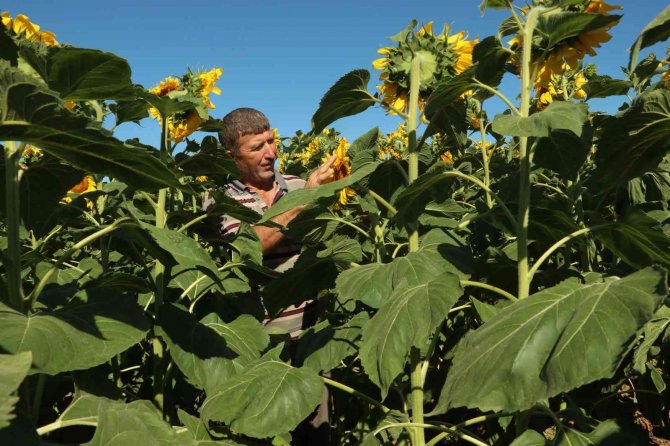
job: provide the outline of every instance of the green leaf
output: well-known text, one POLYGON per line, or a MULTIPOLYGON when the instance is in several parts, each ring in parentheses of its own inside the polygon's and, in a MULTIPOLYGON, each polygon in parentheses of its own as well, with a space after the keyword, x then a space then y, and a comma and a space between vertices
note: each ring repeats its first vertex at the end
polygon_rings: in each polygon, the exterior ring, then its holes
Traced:
POLYGON ((666 40, 670 35, 670 6, 667 6, 664 10, 659 13, 650 23, 645 26, 638 37, 637 37, 630 50, 630 56, 628 69, 631 71, 635 68, 640 50, 648 47, 658 42, 666 40))
POLYGON ((332 287, 338 274, 353 262, 359 262, 362 257, 361 245, 354 239, 341 236, 331 240, 330 246, 321 251, 311 248, 303 251, 293 267, 285 272, 265 286, 262 291, 263 300, 269 314, 276 315, 284 308, 315 298, 318 292, 332 287))
POLYGON ((348 177, 317 187, 294 190, 290 192, 266 211, 258 223, 262 223, 266 222, 272 218, 298 206, 316 202, 320 198, 333 196, 343 188, 351 186, 373 172, 377 167, 378 163, 369 163, 362 166, 348 177))
POLYGON ((438 189, 438 185, 442 182, 451 181, 455 178, 444 175, 444 173, 452 169, 446 165, 438 164, 427 172, 422 174, 398 195, 396 197, 393 203, 397 210, 396 214, 393 218, 398 224, 403 225, 410 224, 416 221, 423 212, 426 206, 433 198, 433 193, 438 189))
POLYGON ((526 137, 532 136, 539 137, 548 137, 553 130, 566 130, 570 131, 576 135, 581 135, 583 125, 586 121, 588 116, 588 110, 586 104, 558 101, 550 104, 547 108, 528 117, 522 117, 505 114, 500 114, 495 116, 492 126, 493 131, 502 135, 526 137))
POLYGON ((60 105, 60 101, 53 93, 35 84, 30 80, 0 64, 0 85, 2 86, 0 98, 0 109, 2 113, 0 123, 0 140, 15 140, 29 143, 72 165, 88 172, 105 174, 118 179, 133 187, 140 189, 151 190, 169 186, 184 189, 176 175, 159 161, 157 151, 132 142, 124 143, 114 138, 104 129, 93 127, 87 118, 69 112, 60 105))
POLYGON ((613 225, 594 231, 593 235, 599 240, 604 243, 606 247, 628 264, 638 269, 654 264, 661 264, 670 268, 670 237, 664 234, 657 221, 640 211, 633 208, 626 214, 622 220, 613 225))
POLYGON ((380 422, 370 429, 370 432, 365 435, 359 446, 375 446, 393 444, 398 444, 397 440, 403 432, 403 428, 388 428, 389 425, 400 423, 409 423, 410 421, 408 415, 398 410, 391 410, 386 413, 380 422), (375 437, 374 432, 384 427, 388 427, 376 435, 375 437), (380 442, 377 436, 378 436, 381 440, 380 442))
POLYGON ((509 446, 547 446, 547 441, 543 435, 538 432, 534 430, 528 430, 524 431, 522 435, 516 438, 509 446))
POLYGON ((628 91, 633 85, 630 81, 610 78, 610 76, 601 76, 597 75, 589 78, 587 83, 581 88, 587 93, 587 99, 601 98, 618 95, 626 95, 628 91))
POLYGON ((448 107, 454 103, 462 94, 476 86, 473 80, 477 67, 473 66, 458 75, 439 83, 429 97, 426 104, 424 112, 428 119, 432 120, 434 115, 443 109, 448 107))
POLYGON ((442 239, 436 243, 423 243, 420 250, 401 257, 395 258, 392 262, 385 264, 374 263, 348 269, 339 275, 336 282, 336 290, 339 295, 339 302, 354 301, 359 301, 373 308, 378 308, 386 301, 396 288, 404 286, 415 286, 423 284, 443 274, 448 272, 464 278, 468 277, 467 261, 463 262, 458 256, 463 254, 446 239, 442 239))
POLYGON ((148 284, 146 280, 134 274, 120 272, 118 271, 109 271, 85 283, 82 289, 90 289, 103 288, 114 289, 120 291, 132 291, 140 293, 145 293, 150 291, 148 284))
POLYGON ((540 138, 537 142, 533 160, 540 167, 546 168, 558 173, 564 178, 570 180, 575 180, 580 169, 585 162, 591 148, 590 142, 568 130, 552 130, 549 137, 540 138))
POLYGON ((80 182, 84 176, 84 172, 67 165, 58 162, 54 158, 46 157, 42 161, 30 166, 30 168, 23 171, 20 183, 20 194, 21 218, 27 229, 32 231, 39 237, 50 231, 55 223, 53 218, 60 202, 69 190, 80 182))
POLYGON ((149 327, 142 310, 132 298, 118 294, 110 295, 90 296, 87 302, 75 302, 55 311, 44 310, 30 316, 26 316, 0 303, 0 324, 3 328, 0 332, 0 348, 11 353, 33 351, 33 371, 53 375, 66 371, 86 369, 102 363, 140 341, 147 332, 149 327))
POLYGON ((0 58, 9 61, 12 66, 17 66, 18 62, 18 57, 19 51, 18 47, 14 41, 4 29, 0 31, 0 58))
POLYGON ((286 432, 294 428, 314 410, 321 400, 323 392, 323 381, 312 368, 295 368, 287 364, 271 358, 264 357, 246 367, 241 374, 225 382, 219 392, 209 395, 201 409, 201 418, 207 422, 216 421, 226 423, 233 432, 256 438, 266 438, 286 432))
POLYGON ((469 332, 456 348, 451 368, 434 413, 442 413, 449 408, 464 406, 487 411, 514 411, 528 409, 536 403, 596 380, 613 376, 630 347, 636 333, 653 315, 666 294, 666 271, 648 267, 623 279, 583 286, 575 280, 568 280, 554 287, 543 290, 502 310, 477 330, 469 332))
POLYGON ((644 325, 644 339, 640 345, 636 349, 633 360, 633 366, 634 370, 641 374, 645 373, 649 352, 654 343, 662 336, 668 326, 670 326, 670 308, 667 306, 662 306, 654 316, 655 317, 644 325))
POLYGON ((375 127, 370 130, 356 139, 349 148, 347 152, 351 160, 351 171, 354 172, 363 166, 368 164, 377 162, 377 144, 380 134, 378 127, 375 127))
POLYGON ((123 123, 130 122, 134 122, 138 124, 143 119, 149 116, 147 106, 145 102, 140 100, 134 99, 136 100, 119 101, 115 104, 111 104, 110 108, 116 116, 115 125, 117 126, 123 123))
POLYGON ((326 93, 321 100, 318 108, 312 118, 312 133, 319 134, 329 125, 340 118, 357 114, 365 110, 375 104, 375 98, 368 92, 367 87, 370 77, 370 73, 364 69, 359 69, 350 72, 339 79, 326 93))
POLYGON ((551 49, 560 42, 571 37, 577 36, 583 33, 605 27, 618 21, 623 16, 619 15, 606 15, 598 14, 570 12, 565 11, 556 13, 539 15, 537 30, 546 40, 546 48, 551 49))
POLYGON ((186 175, 197 176, 203 176, 201 175, 211 176, 215 175, 230 176, 234 178, 240 178, 239 170, 235 162, 230 156, 224 155, 223 150, 220 154, 200 153, 190 156, 176 157, 178 166, 183 170, 186 175))
POLYGON ((430 337, 447 316, 450 309, 463 293, 458 277, 452 274, 445 273, 430 281, 422 284, 398 288, 382 304, 379 310, 364 327, 360 351, 361 362, 367 374, 373 382, 379 386, 382 392, 382 398, 385 398, 394 379, 402 372, 411 347, 424 348, 430 337))
POLYGON ((18 401, 18 397, 11 395, 16 391, 28 372, 30 368, 32 360, 32 356, 30 352, 23 352, 15 355, 0 354, 0 430, 10 425, 10 421, 14 419, 13 410, 15 405, 18 401))
POLYGON ((228 215, 232 217, 248 223, 256 223, 262 216, 252 209, 239 203, 233 198, 226 194, 224 190, 210 190, 205 193, 209 194, 214 201, 214 203, 207 207, 206 211, 210 216, 223 215, 228 215))
POLYGON ((200 321, 203 324, 219 333, 226 341, 229 348, 235 352, 238 356, 235 360, 236 364, 245 365, 253 360, 260 358, 260 352, 264 350, 269 346, 270 339, 268 334, 264 327, 256 319, 249 315, 243 314, 233 321, 229 323, 224 323, 215 313, 211 313, 200 321))
POLYGON ((633 426, 629 427, 621 426, 617 420, 606 420, 599 424, 591 431, 587 433, 581 432, 575 429, 568 428, 560 432, 551 444, 558 446, 598 446, 612 445, 643 446, 649 444, 649 438, 633 426))
POLYGON ((112 54, 93 49, 87 49, 68 47, 58 47, 51 51, 47 60, 47 82, 50 88, 59 92, 62 99, 81 101, 86 100, 129 99, 133 97, 133 88, 131 80, 131 69, 126 60, 112 54))
POLYGON ((670 91, 658 89, 644 93, 637 97, 630 107, 616 117, 607 119, 603 124, 597 151, 595 156, 596 168, 595 175, 604 187, 611 187, 641 175, 657 165, 670 148, 670 91))
POLYGON ((510 9, 511 0, 484 0, 479 4, 479 9, 482 15, 484 14, 486 9, 510 9))
MULTIPOLYGON (((473 61, 476 65, 475 76, 477 80, 494 88, 499 85, 505 72, 505 67, 509 59, 510 54, 509 51, 502 47, 501 43, 495 36, 489 36, 478 43, 473 49, 473 61)), ((502 0, 505 5, 507 9, 507 0, 502 0)))
POLYGON ((150 225, 144 225, 143 227, 161 248, 169 252, 174 258, 178 264, 187 267, 199 269, 204 268, 210 271, 216 277, 217 269, 216 264, 210 255, 197 241, 181 232, 179 232, 165 228, 160 228, 150 225))
POLYGON ((308 329, 302 333, 296 345, 296 365, 309 367, 319 372, 328 372, 338 366, 341 361, 357 352, 364 325, 370 320, 367 312, 360 312, 344 324, 340 326, 331 325, 328 321, 324 321, 308 329))
POLYGON ((161 337, 167 344, 172 358, 181 371, 195 387, 208 391, 216 389, 227 379, 235 375, 236 370, 232 360, 238 356, 227 345, 226 340, 215 330, 199 322, 193 315, 178 307, 170 304, 164 304, 161 308, 155 329, 157 335, 161 337))
POLYGON ((208 118, 207 112, 203 110, 203 105, 202 100, 188 94, 181 92, 178 96, 173 96, 169 94, 165 96, 158 96, 147 91, 139 87, 135 87, 135 94, 146 101, 150 106, 158 110, 161 117, 166 116, 170 117, 175 114, 198 110, 197 111, 201 118, 208 118))
POLYGON ((191 443, 185 443, 183 439, 178 437, 176 431, 167 423, 163 421, 161 413, 148 401, 139 400, 126 404, 111 404, 101 406, 98 418, 98 426, 92 439, 82 446, 126 446, 130 444, 135 444, 163 446, 191 446, 191 443))

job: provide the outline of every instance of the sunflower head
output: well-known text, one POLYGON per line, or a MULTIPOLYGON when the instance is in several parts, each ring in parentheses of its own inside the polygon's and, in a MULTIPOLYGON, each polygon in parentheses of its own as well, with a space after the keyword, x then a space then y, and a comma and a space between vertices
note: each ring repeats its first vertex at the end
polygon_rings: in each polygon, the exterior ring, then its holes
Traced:
POLYGON ((383 56, 373 61, 373 67, 381 71, 379 78, 383 82, 377 86, 380 96, 390 114, 396 111, 406 112, 408 105, 410 69, 412 58, 418 55, 422 58, 420 78, 420 102, 425 101, 438 83, 460 73, 472 65, 472 51, 478 40, 467 40, 465 32, 450 35, 449 27, 445 26, 441 34, 435 35, 431 21, 414 33, 411 26, 404 32, 393 38, 397 45, 379 49, 378 53, 383 56))
POLYGON ((13 19, 9 14, 9 12, 5 11, 0 14, 3 25, 15 35, 28 40, 36 42, 40 42, 48 46, 59 46, 59 43, 56 41, 54 33, 47 31, 42 31, 40 26, 31 22, 28 17, 23 14, 19 14, 13 19))

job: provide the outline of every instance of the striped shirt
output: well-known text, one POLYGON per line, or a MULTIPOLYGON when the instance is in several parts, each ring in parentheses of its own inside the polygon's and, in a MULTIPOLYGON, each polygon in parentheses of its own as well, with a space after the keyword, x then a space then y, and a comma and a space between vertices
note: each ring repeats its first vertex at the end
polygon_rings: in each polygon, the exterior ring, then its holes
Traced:
MULTIPOLYGON (((292 339, 296 339, 307 325, 314 320, 316 307, 314 299, 302 303, 297 306, 288 306, 279 316, 271 320, 266 312, 263 324, 268 328, 285 330, 290 334, 292 339)), ((278 272, 283 272, 293 267, 300 253, 301 245, 285 237, 274 249, 263 254, 263 265, 278 272)), ((234 180, 224 186, 225 192, 239 203, 253 210, 262 215, 268 208, 260 195, 252 191, 239 180, 234 180)), ((275 180, 278 186, 271 204, 276 202, 287 193, 304 187, 305 181, 296 176, 282 175, 275 171, 275 180)), ((222 215, 220 222, 220 232, 223 238, 233 237, 237 233, 240 226, 240 220, 228 215, 222 215)), ((210 206, 215 202, 208 190, 203 196, 203 210, 210 206)))

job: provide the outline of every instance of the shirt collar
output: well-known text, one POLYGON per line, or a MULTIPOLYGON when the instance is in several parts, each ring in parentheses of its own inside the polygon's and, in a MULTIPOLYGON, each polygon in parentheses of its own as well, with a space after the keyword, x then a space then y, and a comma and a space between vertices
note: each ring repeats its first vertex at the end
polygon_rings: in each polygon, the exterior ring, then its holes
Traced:
MULTIPOLYGON (((288 192, 288 186, 282 174, 281 174, 274 168, 274 178, 278 185, 284 192, 288 192)), ((229 186, 236 190, 238 192, 250 192, 248 188, 244 183, 237 179, 230 182, 229 186)))

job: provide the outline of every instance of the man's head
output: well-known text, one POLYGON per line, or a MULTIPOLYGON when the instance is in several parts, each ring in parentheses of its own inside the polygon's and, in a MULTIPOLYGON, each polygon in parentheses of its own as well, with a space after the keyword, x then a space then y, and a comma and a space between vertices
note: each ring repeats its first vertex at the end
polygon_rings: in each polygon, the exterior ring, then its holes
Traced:
POLYGON ((263 113, 251 108, 239 108, 226 115, 222 120, 223 128, 219 133, 219 138, 223 147, 235 161, 240 171, 243 182, 259 187, 270 184, 274 181, 274 163, 277 156, 273 132, 271 131, 268 119, 263 113))

